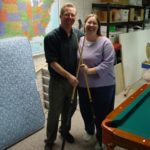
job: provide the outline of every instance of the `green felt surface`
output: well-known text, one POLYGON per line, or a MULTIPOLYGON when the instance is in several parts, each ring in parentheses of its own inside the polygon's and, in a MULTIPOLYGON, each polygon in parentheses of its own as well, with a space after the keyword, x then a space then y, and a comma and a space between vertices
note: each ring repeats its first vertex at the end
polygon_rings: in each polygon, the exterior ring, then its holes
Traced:
POLYGON ((115 125, 118 128, 124 131, 126 131, 139 136, 146 138, 150 138, 150 88, 148 88, 143 92, 123 111, 118 115, 116 116, 112 122, 116 122, 115 125))

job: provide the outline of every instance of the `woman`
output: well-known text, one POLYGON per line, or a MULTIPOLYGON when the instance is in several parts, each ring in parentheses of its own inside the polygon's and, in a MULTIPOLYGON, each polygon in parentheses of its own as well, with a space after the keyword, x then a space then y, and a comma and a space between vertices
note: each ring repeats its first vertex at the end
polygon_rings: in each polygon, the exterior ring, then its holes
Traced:
POLYGON ((89 14, 85 20, 84 30, 85 32, 85 37, 80 38, 79 46, 78 59, 79 59, 81 54, 82 62, 79 74, 79 85, 78 89, 79 97, 79 102, 81 114, 83 118, 86 132, 89 137, 93 135, 95 131, 95 126, 96 128, 96 136, 97 142, 95 146, 95 149, 102 149, 102 134, 101 123, 108 113, 112 111, 114 107, 115 89, 115 77, 114 70, 115 52, 112 44, 110 40, 100 34, 100 23, 97 16, 94 14, 89 14), (89 100, 89 98, 86 85, 84 73, 86 74, 92 98, 92 104, 89 100), (80 52, 83 47, 83 53, 80 52), (95 115, 95 118, 93 118, 93 115, 95 115))

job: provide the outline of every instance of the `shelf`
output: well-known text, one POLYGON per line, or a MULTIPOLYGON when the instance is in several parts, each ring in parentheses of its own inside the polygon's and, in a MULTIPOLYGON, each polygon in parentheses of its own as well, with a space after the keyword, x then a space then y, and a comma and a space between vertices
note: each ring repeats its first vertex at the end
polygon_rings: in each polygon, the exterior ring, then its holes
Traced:
MULTIPOLYGON (((111 22, 108 24, 113 25, 117 25, 115 26, 119 25, 123 25, 127 23, 128 22, 111 22)), ((101 22, 101 25, 107 25, 107 22, 101 22)))
POLYGON ((104 9, 108 8, 112 9, 113 8, 120 9, 124 9, 128 8, 127 5, 114 4, 110 4, 108 3, 102 4, 92 3, 92 8, 98 9, 101 8, 101 9, 104 8, 104 9))
POLYGON ((93 3, 92 6, 92 11, 98 15, 100 22, 101 20, 101 25, 106 26, 106 34, 108 38, 109 36, 109 29, 111 25, 116 26, 116 27, 123 26, 125 27, 127 32, 128 32, 129 27, 139 26, 143 29, 144 29, 145 17, 145 9, 148 7, 144 6, 126 5, 115 4, 105 3, 106 4, 93 3))
MULTIPOLYGON (((92 8, 98 9, 101 8, 102 10, 102 8, 106 9, 108 6, 111 10, 112 8, 121 9, 127 9, 132 8, 141 9, 145 7, 143 6, 130 5, 126 5, 114 4, 106 3, 104 4, 92 3, 92 8)), ((150 7, 150 6, 144 6, 146 7, 150 7)))

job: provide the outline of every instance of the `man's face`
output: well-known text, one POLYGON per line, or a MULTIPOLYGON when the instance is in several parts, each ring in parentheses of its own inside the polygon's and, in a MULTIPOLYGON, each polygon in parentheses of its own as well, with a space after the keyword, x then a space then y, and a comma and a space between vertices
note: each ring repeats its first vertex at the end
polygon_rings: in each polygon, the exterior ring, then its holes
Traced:
POLYGON ((71 7, 66 7, 64 10, 64 11, 63 15, 62 13, 60 17, 61 21, 61 24, 64 26, 68 26, 69 27, 70 26, 71 28, 74 23, 76 18, 76 9, 71 7))

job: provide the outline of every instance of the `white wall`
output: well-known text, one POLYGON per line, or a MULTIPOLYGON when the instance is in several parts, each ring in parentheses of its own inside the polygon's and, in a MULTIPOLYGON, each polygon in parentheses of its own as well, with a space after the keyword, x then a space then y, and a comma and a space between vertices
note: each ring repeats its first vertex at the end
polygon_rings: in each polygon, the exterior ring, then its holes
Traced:
POLYGON ((132 32, 122 34, 118 35, 120 36, 120 41, 122 45, 122 57, 123 65, 124 75, 124 79, 125 87, 129 86, 139 80, 142 76, 143 70, 145 69, 141 68, 141 63, 146 60, 147 60, 146 53, 146 46, 149 41, 150 43, 150 29, 146 29, 148 30, 143 30, 132 32))

